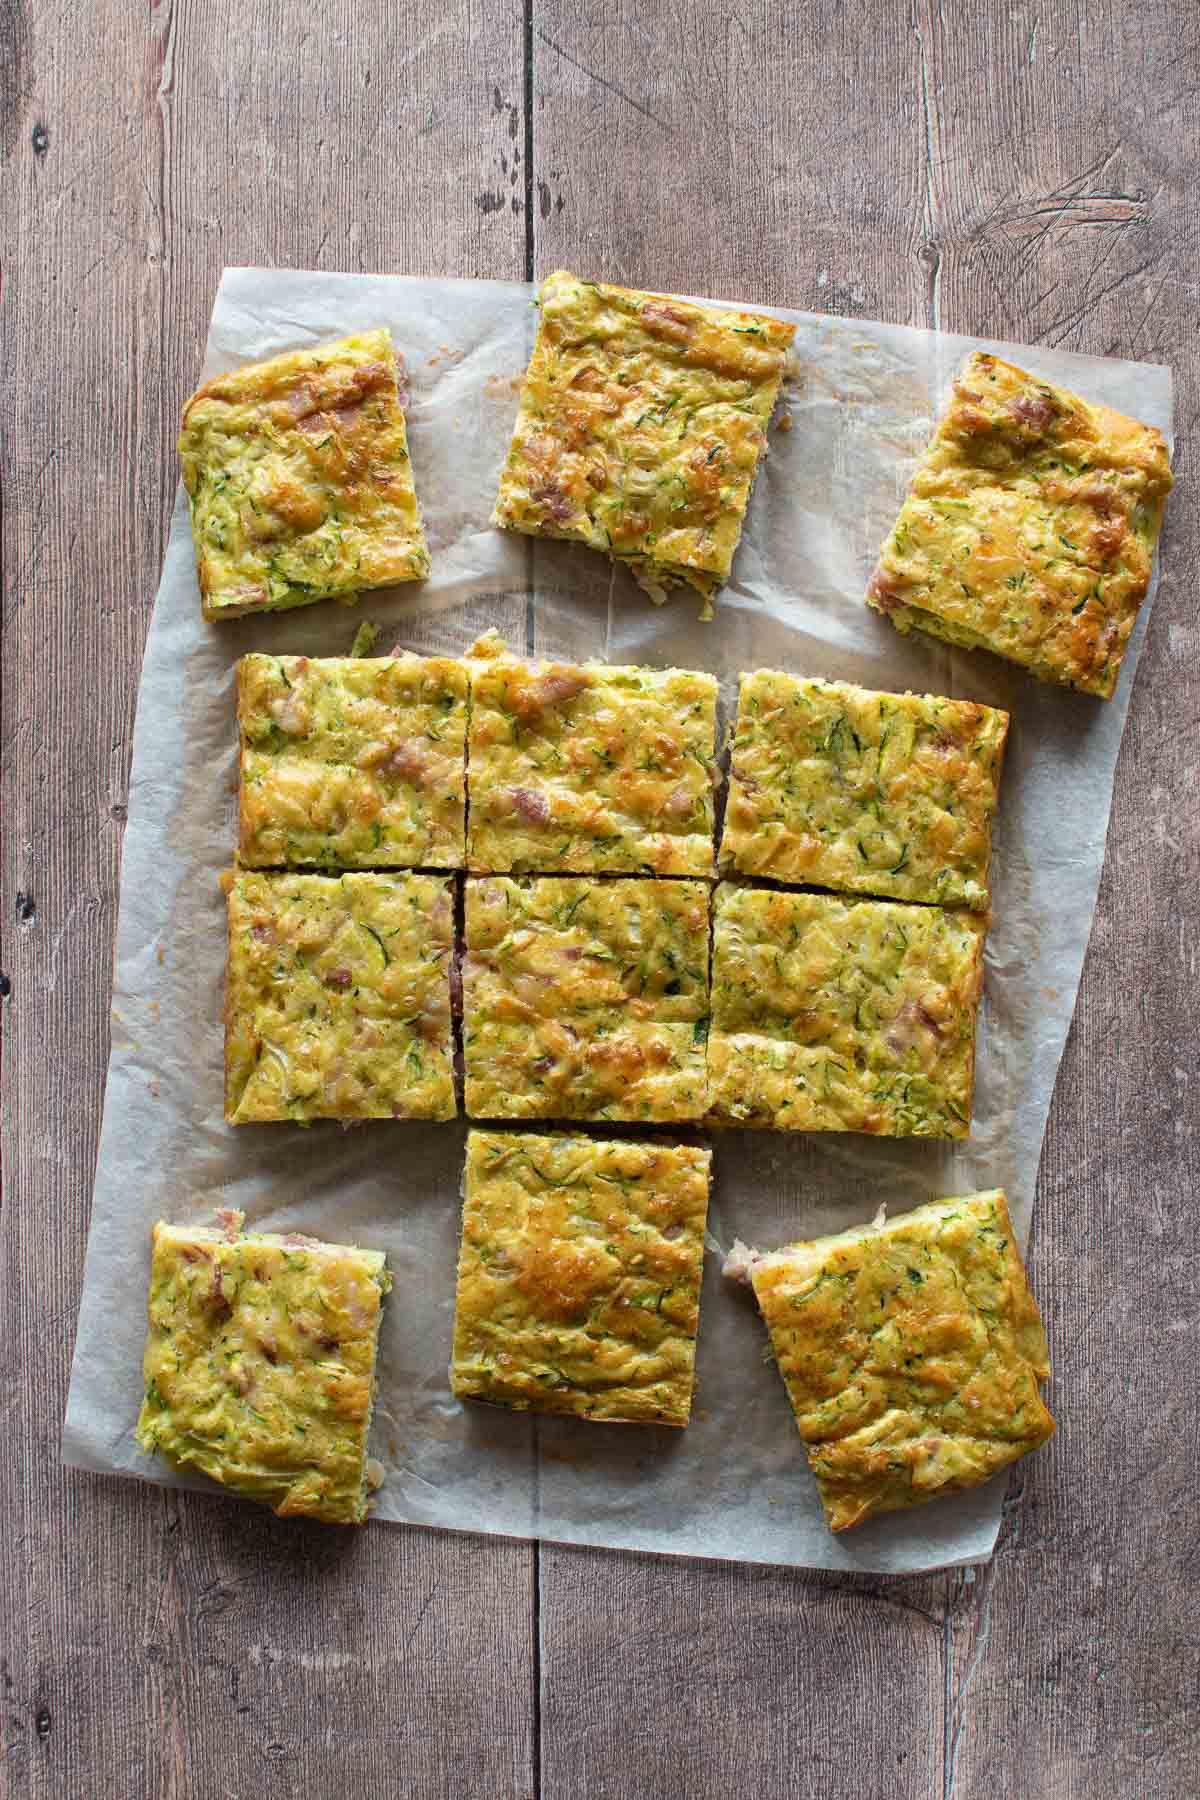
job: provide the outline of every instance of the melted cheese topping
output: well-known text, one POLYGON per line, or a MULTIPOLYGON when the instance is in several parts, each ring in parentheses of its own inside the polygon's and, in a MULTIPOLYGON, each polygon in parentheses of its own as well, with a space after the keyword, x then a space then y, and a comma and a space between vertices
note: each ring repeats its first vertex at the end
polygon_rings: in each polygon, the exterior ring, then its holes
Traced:
POLYGON ((456 1115, 451 1043, 450 966, 453 943, 452 883, 434 876, 349 874, 336 879, 325 876, 239 872, 228 878, 229 955, 226 998, 226 1119, 234 1124, 273 1120, 392 1118, 446 1119, 456 1115))
POLYGON ((975 354, 963 371, 871 581, 867 599, 903 632, 915 627, 952 643, 985 648, 1023 665, 1039 678, 1110 698, 1150 574, 1164 503, 1172 482, 1166 446, 1160 432, 1040 380, 989 355, 975 354))
POLYGON ((892 1136, 967 1137, 973 1090, 976 1014, 982 982, 983 922, 970 913, 886 902, 846 902, 829 896, 748 889, 722 884, 716 896, 709 1075, 711 1114, 717 1122, 770 1129, 857 1131, 892 1136))
POLYGON ((924 902, 988 907, 991 831, 1009 715, 968 701, 869 690, 760 670, 742 678, 721 858, 722 869, 789 883, 924 902))
POLYGON ((831 1528, 838 1532, 874 1516, 980 1483, 1047 1440, 1055 1428, 1038 1389, 1050 1373, 1045 1336, 1019 1257, 1003 1192, 998 1190, 930 1203, 886 1223, 796 1245, 756 1260, 751 1278, 831 1528))
POLYGON ((474 1131, 469 1134, 451 1383, 455 1395, 506 1406, 609 1420, 687 1425, 691 1408, 711 1153, 700 1147, 474 1131))
POLYGON ((708 890, 701 882, 618 879, 597 883, 584 878, 514 879, 499 877, 467 882, 464 1041, 467 1113, 473 1117, 665 1121, 701 1118, 705 1109, 705 1041, 708 1013, 708 890))
POLYGON ((136 1431, 139 1445, 270 1506, 280 1515, 304 1515, 334 1523, 358 1523, 367 1513, 366 1456, 382 1298, 392 1285, 381 1253, 302 1238, 240 1232, 242 1214, 232 1214, 228 1233, 159 1223, 154 1227, 144 1399, 136 1431))
POLYGON ((189 499, 204 615, 210 619, 287 608, 425 576, 430 565, 413 485, 397 379, 397 361, 388 330, 382 328, 312 350, 294 352, 217 377, 203 385, 185 407, 179 451, 189 499))
POLYGON ((728 576, 795 327, 766 316, 700 307, 677 298, 588 282, 561 270, 548 277, 541 291, 541 321, 493 517, 496 525, 536 535, 576 540, 631 565, 653 600, 663 600, 666 588, 685 581, 709 599, 728 576))
POLYGON ((465 838, 465 754, 468 678, 461 662, 437 658, 314 659, 255 655, 243 657, 237 665, 238 715, 241 738, 239 861, 246 866, 313 864, 335 867, 462 867, 465 838))
POLYGON ((469 867, 482 872, 651 872, 661 875, 711 875, 713 868, 713 814, 717 682, 712 676, 688 671, 548 663, 529 664, 505 655, 471 659, 470 808, 469 867))

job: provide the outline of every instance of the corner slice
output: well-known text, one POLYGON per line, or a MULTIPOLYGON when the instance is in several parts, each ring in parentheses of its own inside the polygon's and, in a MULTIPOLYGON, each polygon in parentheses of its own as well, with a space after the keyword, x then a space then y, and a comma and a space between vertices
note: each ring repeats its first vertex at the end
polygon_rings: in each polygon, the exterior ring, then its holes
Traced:
POLYGON ((888 1136, 965 1137, 969 1134, 973 1089, 977 1008, 982 987, 984 923, 970 912, 720 885, 715 898, 712 1021, 708 1050, 709 1100, 713 1122, 777 1130, 862 1132, 888 1136))
POLYGON ((992 828, 1009 714, 964 700, 869 691, 856 686, 761 670, 742 677, 721 856, 723 870, 799 885, 987 910, 992 828))
POLYGON ((473 1130, 469 1133, 451 1382, 455 1396, 518 1409, 571 1414, 598 1420, 688 1425, 691 1407, 711 1157, 704 1147, 473 1130))
POLYGON ((466 1111, 473 1118, 677 1122, 702 1119, 706 1108, 705 1043, 708 1027, 708 888, 701 882, 574 878, 514 879, 493 876, 466 885, 463 1037, 466 1111))
POLYGON ((471 686, 469 867, 480 872, 617 873, 712 876, 717 681, 711 675, 690 671, 521 661, 482 642, 468 662, 471 686))
POLYGON ((226 1120, 233 1124, 323 1118, 449 1119, 456 1115, 452 1065, 450 971, 453 943, 452 881, 434 876, 350 874, 339 877, 236 871, 225 878, 228 903, 229 953, 226 996, 226 1120))
POLYGON ((1003 1190, 932 1202, 893 1219, 751 1258, 750 1278, 832 1531, 841 1531, 872 1517, 978 1484, 1048 1440, 1055 1427, 1038 1389, 1050 1373, 1045 1334, 1016 1246, 1003 1190))
POLYGON ((145 1395, 135 1435, 143 1450, 163 1455, 181 1468, 198 1470, 240 1494, 263 1502, 281 1516, 302 1515, 331 1523, 358 1523, 368 1513, 370 1480, 367 1454, 382 1300, 392 1285, 381 1253, 300 1236, 245 1232, 240 1212, 218 1212, 222 1228, 154 1225, 148 1335, 144 1359, 145 1395))
POLYGON ((302 605, 426 576, 430 564, 412 480, 394 351, 389 331, 379 328, 310 350, 296 351, 216 377, 203 385, 185 407, 179 450, 191 514, 204 616, 211 620, 302 605))
POLYGON ((542 286, 540 324, 492 522, 505 529, 581 542, 629 565, 652 600, 662 602, 670 586, 688 583, 705 597, 704 617, 711 617, 711 597, 728 577, 795 327, 764 315, 700 307, 678 298, 590 282, 558 270, 542 286))
POLYGON ((255 867, 314 864, 329 867, 462 867, 465 851, 465 785, 467 674, 461 661, 412 655, 374 658, 314 658, 252 654, 237 663, 240 744, 240 863, 255 867))
POLYGON ((905 633, 914 627, 954 644, 984 648, 1027 667, 1038 678, 1109 698, 1115 689, 1124 651, 1150 580, 1153 553, 1172 480, 1166 444, 1158 431, 1057 387, 987 354, 976 353, 964 367, 872 578, 866 599, 905 633))

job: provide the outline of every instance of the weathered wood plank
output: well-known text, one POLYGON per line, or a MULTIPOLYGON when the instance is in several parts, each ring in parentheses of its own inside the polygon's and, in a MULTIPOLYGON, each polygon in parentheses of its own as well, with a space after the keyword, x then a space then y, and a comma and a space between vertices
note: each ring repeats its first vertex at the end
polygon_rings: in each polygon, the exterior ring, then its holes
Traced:
POLYGON ((0 47, 21 49, 0 81, 5 142, 3 427, 6 436, 0 805, 4 826, 0 965, 12 984, 3 1013, 0 1411, 6 1435, 0 1467, 0 1794, 90 1800, 99 1793, 183 1797, 271 1792, 526 1796, 532 1792, 534 1558, 529 1546, 378 1527, 351 1538, 281 1523, 241 1506, 63 1473, 58 1448, 100 1111, 121 833, 138 668, 176 476, 173 443, 179 404, 195 377, 215 283, 225 262, 521 276, 524 269, 524 148, 521 8, 377 3, 296 9, 272 0, 251 11, 201 0, 165 0, 148 8, 0 8, 0 47))
POLYGON ((549 1547, 542 1550, 542 1793, 619 1800, 642 1794, 665 1800, 736 1794, 810 1800, 854 1794, 923 1800, 940 1791, 944 1578, 853 1582, 748 1566, 679 1563, 672 1560, 549 1547))
MULTIPOLYGON (((812 1779, 825 1792, 991 1796, 1191 1796, 1200 1785, 1199 1663, 1186 1582, 1197 1525, 1188 1469, 1200 1419, 1196 1385, 1179 1368, 1200 1304, 1190 1230, 1198 1107, 1191 1075, 1197 926, 1197 802, 1188 721, 1200 700, 1190 586, 1196 529, 1181 495, 1168 524, 1166 567, 1120 766, 1107 867, 1082 993, 1048 1134, 1031 1256, 1055 1352, 1059 1437, 1015 1482, 1000 1553, 986 1572, 906 1583, 849 1583, 763 1571, 682 1568, 579 1551, 542 1553, 543 1769, 546 1795, 599 1792, 803 1794, 814 1753, 836 1752, 812 1779), (583 1720, 573 1705, 593 1669, 598 1706, 583 1720)), ((1196 141, 1196 91, 1176 6, 967 8, 764 4, 724 11, 695 4, 613 9, 557 0, 536 6, 535 252, 538 274, 562 264, 641 285, 711 292, 1172 362, 1180 385, 1178 470, 1193 453, 1197 398, 1190 298, 1199 219, 1185 146, 1196 141)))
POLYGON ((1051 1114, 1034 1226, 1032 1272, 1049 1320, 1059 1438, 1020 1478, 1001 1555, 971 1590, 953 1585, 948 1665, 947 1793, 1001 1800, 1194 1794, 1200 1786, 1200 1659, 1184 1572, 1198 1528, 1188 1450, 1200 1434, 1200 1392, 1179 1374, 1179 1353, 1200 1320, 1200 1292, 1190 1222, 1200 1107, 1185 1046, 1193 1042, 1200 829, 1192 747, 1179 725, 1200 703, 1191 570, 1199 544, 1185 482, 1194 451, 1198 372, 1188 283, 1200 217, 1187 165, 1200 120, 1194 80, 1179 68, 1179 8, 1015 8, 1005 17, 924 11, 919 25, 934 131, 928 184, 938 247, 937 302, 946 325, 1172 364, 1176 372, 1179 492, 1168 514, 1161 583, 1118 772, 1104 879, 1076 1017, 1051 1114), (996 78, 980 84, 978 70, 989 57, 996 78))
POLYGON ((925 144, 920 124, 919 61, 906 4, 890 0, 867 10, 827 0, 797 8, 766 0, 735 8, 710 7, 701 0, 676 0, 660 7, 606 7, 575 0, 537 0, 532 16, 535 81, 535 262, 538 276, 565 262, 599 278, 845 313, 919 319, 927 278, 914 255, 924 182, 925 144))

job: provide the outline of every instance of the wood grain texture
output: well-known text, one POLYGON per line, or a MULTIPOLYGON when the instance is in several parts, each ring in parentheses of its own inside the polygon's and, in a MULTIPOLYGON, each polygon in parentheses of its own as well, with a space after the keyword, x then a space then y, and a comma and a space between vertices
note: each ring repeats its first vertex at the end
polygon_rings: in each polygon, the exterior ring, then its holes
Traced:
POLYGON ((3 1003, 3 1209, 0 1215, 0 1518, 0 1795, 78 1800, 106 1795, 186 1800, 251 1793, 526 1796, 533 1791, 534 1551, 527 1545, 381 1527, 346 1536, 278 1522, 244 1507, 63 1472, 58 1451, 100 1113, 121 835, 139 662, 176 478, 173 442, 180 403, 194 381, 217 275, 232 261, 519 276, 525 262, 524 201, 520 9, 404 4, 239 7, 165 0, 149 7, 25 8, 0 6, 4 110, 2 427, 4 444, 0 965, 12 989, 3 1003))
POLYGON ((541 1557, 543 1792, 557 1800, 576 1794, 939 1795, 944 1800, 1190 1799, 1200 1788, 1200 1657, 1192 1616, 1198 1513, 1192 1473, 1200 1400, 1190 1355, 1200 1308, 1192 1219, 1200 1119, 1194 1068, 1200 818, 1193 723, 1200 708, 1200 645, 1191 572, 1200 545, 1190 493, 1198 396, 1193 324, 1199 216, 1189 162, 1198 131, 1195 16, 1182 7, 877 5, 603 6, 573 0, 534 0, 536 271, 565 264, 604 278, 770 301, 1168 362, 1176 369, 1179 491, 1168 514, 1164 570, 1118 774, 1106 870, 1076 1018, 1052 1111, 1035 1214, 1031 1272, 1049 1322, 1059 1437, 1014 1478, 998 1555, 987 1569, 913 1582, 860 1583, 549 1550, 541 1557), (576 1696, 599 1696, 584 1719, 576 1696))
POLYGON ((574 1549, 542 1548, 542 1794, 604 1800, 694 1800, 694 1796, 749 1795, 814 1800, 853 1795, 922 1800, 942 1790, 933 1781, 941 1756, 944 1579, 867 1581, 732 1565, 695 1564, 574 1549))
POLYGON ((944 7, 931 0, 754 0, 734 10, 701 0, 507 0, 501 5, 265 1, 251 10, 200 0, 68 10, 0 0, 0 134, 7 202, 0 224, 3 615, 0 660, 1 1055, 0 1368, 0 1795, 43 1800, 276 1793, 702 1800, 728 1792, 901 1800, 1190 1800, 1200 1789, 1194 1456, 1200 1418, 1191 1353, 1200 1307, 1190 1214, 1197 1185, 1194 1006, 1200 883, 1195 749, 1200 643, 1190 576, 1199 548, 1190 495, 1197 415, 1196 26, 1191 7, 1107 1, 944 7), (226 1503, 63 1474, 57 1459, 107 1045, 108 980, 137 671, 175 477, 172 442, 222 265, 241 262, 515 277, 531 252, 539 274, 560 263, 622 279, 1171 361, 1179 384, 1178 495, 1168 515, 1165 568, 1121 763, 1096 928, 1043 1158, 1031 1267, 1051 1327, 1059 1437, 1015 1479, 999 1556, 981 1573, 873 1582, 550 1548, 526 1546, 386 1528, 337 1537, 226 1503))

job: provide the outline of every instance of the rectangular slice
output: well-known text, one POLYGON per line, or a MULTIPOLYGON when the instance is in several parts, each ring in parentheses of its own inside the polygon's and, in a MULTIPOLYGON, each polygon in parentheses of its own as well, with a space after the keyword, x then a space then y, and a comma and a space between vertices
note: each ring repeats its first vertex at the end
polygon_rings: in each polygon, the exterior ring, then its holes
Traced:
POLYGON ((453 935, 452 880, 431 875, 354 873, 339 876, 240 871, 227 876, 229 947, 226 994, 225 1117, 231 1124, 324 1118, 448 1119, 455 1116, 450 988, 453 935))
POLYGON ((206 382, 185 406, 179 450, 189 500, 204 616, 210 620, 284 608, 421 578, 429 572, 430 561, 415 495, 398 380, 399 360, 385 327, 243 367, 206 382))
POLYGON ((253 867, 288 866, 461 868, 465 853, 465 783, 468 675, 461 661, 412 655, 374 658, 317 658, 252 654, 237 663, 240 745, 240 864, 253 867))
POLYGON ((468 1144, 451 1381, 455 1396, 518 1409, 571 1414, 597 1420, 688 1425, 692 1400, 711 1152, 698 1146, 471 1130, 468 1144))
POLYGON ((469 868, 483 872, 572 872, 712 876, 717 679, 692 671, 522 661, 505 653, 501 640, 482 640, 469 662, 471 693, 469 868))
POLYGON ((467 881, 465 914, 464 1039, 466 1111, 473 1118, 674 1121, 701 1119, 706 1106, 704 1042, 708 1023, 708 887, 697 881, 492 878, 467 881))
POLYGON ((711 1116, 718 1123, 779 1130, 863 1132, 889 1136, 965 1137, 969 1135, 974 1075, 976 1016, 982 987, 984 923, 968 911, 746 888, 723 883, 716 893, 708 1073, 711 1116))
POLYGON ((302 1515, 331 1523, 358 1523, 369 1507, 368 1443, 383 1295, 392 1287, 382 1253, 302 1236, 246 1232, 242 1213, 222 1209, 219 1229, 158 1222, 153 1229, 148 1335, 144 1358, 144 1398, 135 1434, 141 1447, 185 1469, 198 1470, 239 1494, 264 1502, 281 1516, 302 1515))
POLYGON ((867 601, 904 632, 917 628, 953 644, 985 648, 1024 666, 1039 678, 1108 698, 1114 691, 1127 641, 1148 586, 1164 503, 1172 485, 1167 446, 1159 432, 984 353, 976 353, 962 371, 868 588, 867 601))
POLYGON ((749 1258, 749 1274, 831 1529, 839 1532, 875 1516, 978 1484, 1045 1442, 1055 1429, 1038 1387, 1050 1374, 1045 1334, 1018 1252, 1003 1190, 932 1202, 892 1219, 749 1258))
POLYGON ((576 540, 629 565, 652 600, 664 601, 668 587, 687 582, 705 597, 704 617, 711 617, 711 597, 728 577, 795 327, 764 315, 698 306, 675 297, 595 283, 558 270, 542 284, 540 324, 493 516, 493 524, 532 535, 576 540))
POLYGON ((720 864, 728 872, 912 901, 988 908, 992 828, 1009 714, 965 700, 870 691, 856 686, 761 670, 742 677, 720 864))

